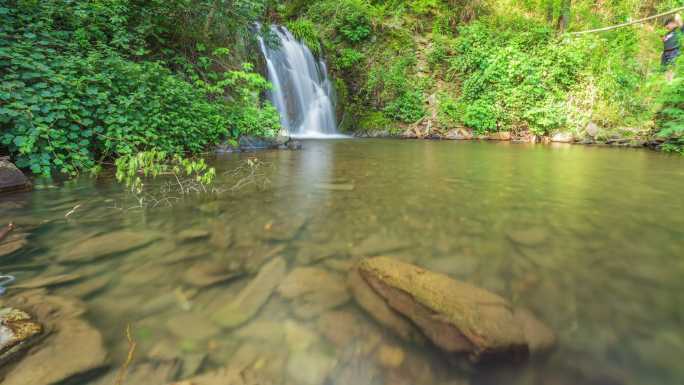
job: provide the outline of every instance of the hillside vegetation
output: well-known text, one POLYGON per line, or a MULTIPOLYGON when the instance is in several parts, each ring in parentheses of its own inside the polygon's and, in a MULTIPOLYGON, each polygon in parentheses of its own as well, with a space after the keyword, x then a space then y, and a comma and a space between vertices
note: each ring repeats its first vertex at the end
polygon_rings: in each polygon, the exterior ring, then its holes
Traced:
POLYGON ((409 134, 430 135, 462 130, 476 135, 508 130, 517 135, 546 135, 563 130, 581 138, 590 121, 599 127, 598 138, 648 136, 666 127, 668 136, 682 131, 675 108, 662 115, 663 103, 677 108, 678 82, 668 85, 660 67, 662 20, 597 34, 574 36, 564 33, 615 24, 681 6, 681 1, 651 1, 621 0, 610 2, 550 0, 472 0, 405 0, 383 1, 351 0, 288 1, 281 13, 304 41, 319 41, 339 78, 338 89, 345 106, 343 125, 347 130, 364 133, 383 132, 397 134, 409 129, 409 134))
MULTIPOLYGON (((170 156, 199 154, 219 142, 245 134, 274 135, 281 129, 277 111, 263 97, 270 86, 263 76, 263 61, 256 42, 257 22, 285 24, 318 55, 324 55, 332 70, 338 90, 341 130, 369 134, 402 134, 410 136, 480 135, 503 131, 527 138, 567 131, 581 139, 589 125, 598 128, 597 137, 669 137, 664 149, 679 150, 684 129, 684 92, 681 75, 668 85, 659 65, 661 21, 576 38, 563 32, 613 24, 680 6, 683 0, 617 0, 605 3, 586 0, 312 0, 225 0, 173 1, 105 0, 70 1, 0 0, 0 154, 10 155, 19 167, 41 174, 93 172, 118 158, 158 150, 170 156)), ((262 27, 267 44, 276 43, 262 27)))

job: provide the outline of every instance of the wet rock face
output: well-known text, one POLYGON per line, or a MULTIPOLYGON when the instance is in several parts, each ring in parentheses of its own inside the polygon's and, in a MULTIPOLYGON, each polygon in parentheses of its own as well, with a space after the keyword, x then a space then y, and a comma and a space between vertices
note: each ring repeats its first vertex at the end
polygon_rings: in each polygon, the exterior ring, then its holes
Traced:
POLYGON ((24 174, 19 170, 12 163, 5 159, 0 159, 0 193, 6 192, 21 191, 29 190, 31 188, 31 184, 24 174))
POLYGON ((531 353, 549 351, 556 341, 553 332, 529 312, 521 310, 514 310, 510 303, 497 295, 438 273, 431 272, 416 266, 385 257, 363 259, 350 275, 350 284, 358 303, 383 325, 388 326, 404 339, 408 336, 415 340, 414 333, 410 328, 416 328, 436 346, 443 351, 453 356, 466 355, 475 363, 495 358, 517 361, 524 359, 531 353), (377 298, 371 301, 367 298, 373 295, 379 297, 386 307, 377 304, 377 298), (368 287, 360 289, 365 283, 368 287))

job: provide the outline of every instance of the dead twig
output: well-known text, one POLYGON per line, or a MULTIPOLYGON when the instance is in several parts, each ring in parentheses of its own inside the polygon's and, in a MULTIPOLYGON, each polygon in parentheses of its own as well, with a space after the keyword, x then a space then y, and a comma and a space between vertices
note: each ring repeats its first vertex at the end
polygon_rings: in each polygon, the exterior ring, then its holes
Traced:
POLYGON ((2 241, 15 227, 16 226, 12 223, 10 223, 1 230, 0 231, 0 241, 2 241))
POLYGON ((65 218, 67 218, 74 213, 75 213, 76 210, 81 207, 81 204, 77 204, 79 205, 74 206, 70 211, 65 214, 65 218))
POLYGON ((126 328, 126 336, 129 346, 129 348, 126 361, 124 363, 121 368, 120 368, 115 380, 114 385, 122 385, 126 378, 130 364, 132 363, 137 344, 133 339, 131 333, 131 326, 129 323, 126 328))

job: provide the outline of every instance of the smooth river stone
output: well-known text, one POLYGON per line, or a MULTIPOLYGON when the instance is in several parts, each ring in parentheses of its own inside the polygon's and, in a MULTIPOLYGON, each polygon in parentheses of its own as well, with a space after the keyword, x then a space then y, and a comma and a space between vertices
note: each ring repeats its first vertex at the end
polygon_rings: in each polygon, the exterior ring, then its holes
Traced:
POLYGON ((298 317, 305 318, 310 318, 320 314, 327 310, 335 308, 349 301, 350 297, 344 280, 340 277, 323 269, 312 267, 300 267, 291 271, 283 281, 278 288, 278 293, 283 297, 293 301, 294 308, 294 312, 298 317))
POLYGON ((119 231, 93 237, 78 243, 63 254, 59 259, 60 262, 90 262, 100 258, 118 254, 143 247, 155 240, 148 236, 137 232, 127 231, 119 231))
MULTIPOLYGON (((435 273, 407 263, 385 257, 363 259, 355 268, 364 280, 352 284, 361 285, 366 282, 397 316, 410 319, 431 342, 445 352, 456 354, 467 354, 472 361, 476 362, 492 357, 505 357, 515 361, 526 358, 531 351, 543 352, 553 347, 555 339, 552 331, 527 311, 515 312, 511 304, 500 296, 441 274, 435 273)), ((362 303, 367 300, 362 298, 359 302, 370 314, 382 323, 388 317, 386 308, 379 314, 362 303)))
POLYGON ((276 257, 262 267, 257 275, 237 296, 234 300, 217 310, 211 317, 213 321, 222 326, 228 328, 233 328, 241 325, 253 317, 269 299, 272 293, 285 276, 287 266, 285 260, 281 257, 276 257))

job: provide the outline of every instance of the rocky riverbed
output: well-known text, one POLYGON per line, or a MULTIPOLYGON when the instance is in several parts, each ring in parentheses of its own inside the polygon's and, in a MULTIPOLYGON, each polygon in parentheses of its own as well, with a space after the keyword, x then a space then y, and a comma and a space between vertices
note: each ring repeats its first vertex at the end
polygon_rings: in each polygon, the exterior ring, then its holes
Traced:
MULTIPOLYGON (((36 182, 34 193, 5 195, 0 202, 1 230, 11 221, 14 226, 0 242, 0 273, 16 277, 0 300, 0 306, 23 311, 19 323, 38 324, 42 331, 9 348, 17 350, 1 372, 9 380, 30 385, 47 382, 112 385, 126 366, 124 384, 218 383, 302 385, 368 384, 485 385, 505 383, 514 385, 677 384, 684 375, 677 360, 683 350, 676 294, 681 290, 681 264, 677 258, 684 224, 677 213, 681 182, 679 158, 646 151, 614 151, 585 147, 527 147, 468 142, 343 140, 307 143, 302 151, 276 151, 245 155, 273 165, 264 171, 271 184, 214 196, 192 196, 176 202, 172 208, 141 209, 121 187, 106 178, 36 182), (38 359, 48 361, 53 371, 24 374, 38 359), (491 319, 492 323, 475 322, 464 314, 491 319)), ((227 154, 217 162, 219 179, 242 159, 242 154, 227 154)), ((6 330, 19 330, 13 320, 6 330)))

